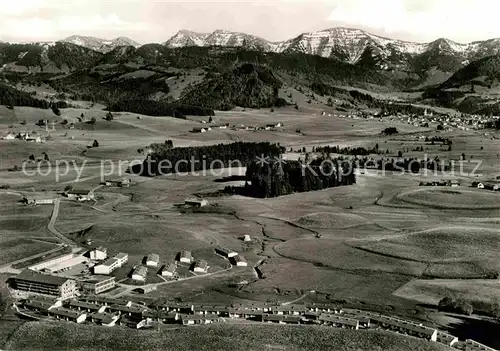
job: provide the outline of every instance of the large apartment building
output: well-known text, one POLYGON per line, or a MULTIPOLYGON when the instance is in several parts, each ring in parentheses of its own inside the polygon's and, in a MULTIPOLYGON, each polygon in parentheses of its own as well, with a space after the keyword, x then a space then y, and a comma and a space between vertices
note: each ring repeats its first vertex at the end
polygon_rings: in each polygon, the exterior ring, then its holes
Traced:
POLYGON ((78 288, 76 282, 69 278, 46 274, 42 274, 28 269, 25 269, 11 280, 14 288, 20 290, 43 294, 56 296, 62 299, 72 298, 77 294, 78 288))

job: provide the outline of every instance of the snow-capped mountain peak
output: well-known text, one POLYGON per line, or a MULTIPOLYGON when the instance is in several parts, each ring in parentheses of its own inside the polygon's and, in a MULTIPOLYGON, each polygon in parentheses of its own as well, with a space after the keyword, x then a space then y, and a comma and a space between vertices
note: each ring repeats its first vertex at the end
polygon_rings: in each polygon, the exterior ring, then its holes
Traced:
POLYGON ((140 44, 127 37, 120 37, 110 40, 103 39, 89 36, 84 36, 74 35, 61 40, 61 42, 68 42, 77 45, 85 47, 96 51, 106 53, 120 46, 132 46, 136 47, 140 46, 140 44))

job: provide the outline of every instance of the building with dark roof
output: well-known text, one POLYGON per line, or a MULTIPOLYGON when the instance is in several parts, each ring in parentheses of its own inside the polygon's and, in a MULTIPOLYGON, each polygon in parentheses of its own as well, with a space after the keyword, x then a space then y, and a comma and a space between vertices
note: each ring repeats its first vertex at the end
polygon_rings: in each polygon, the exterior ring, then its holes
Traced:
POLYGON ((207 262, 204 260, 200 260, 196 262, 193 267, 193 272, 202 273, 207 273, 209 267, 207 262))
POLYGON ((132 279, 138 281, 146 281, 148 269, 144 266, 137 266, 134 270, 132 274, 132 279))
POLYGON ((50 309, 48 314, 53 317, 57 319, 79 323, 83 323, 86 319, 87 318, 87 314, 88 313, 79 311, 71 310, 64 308, 54 308, 50 309))
POLYGON ((114 288, 116 285, 115 276, 100 275, 96 275, 91 278, 83 281, 79 281, 78 284, 80 287, 80 291, 84 294, 91 294, 96 295, 114 288))
POLYGON ((146 266, 153 267, 158 267, 160 260, 159 255, 154 253, 150 253, 146 258, 146 266))
POLYGON ((165 266, 162 270, 161 274, 163 275, 161 276, 172 277, 175 275, 177 268, 175 262, 171 262, 170 264, 165 265, 165 266))
POLYGON ((78 290, 76 282, 69 278, 46 274, 42 274, 28 269, 25 269, 19 274, 11 279, 12 284, 15 289, 31 292, 56 296, 62 299, 72 298, 77 294, 78 290))
POLYGON ((114 326, 119 318, 119 316, 113 314, 107 313, 101 313, 97 312, 99 313, 93 313, 89 315, 88 314, 88 318, 91 322, 104 326, 110 326, 108 327, 114 326))

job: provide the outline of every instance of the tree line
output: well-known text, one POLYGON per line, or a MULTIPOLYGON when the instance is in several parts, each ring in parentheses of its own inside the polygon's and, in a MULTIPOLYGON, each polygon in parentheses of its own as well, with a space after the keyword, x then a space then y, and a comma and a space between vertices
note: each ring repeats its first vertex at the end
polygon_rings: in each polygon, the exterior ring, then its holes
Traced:
POLYGON ((179 104, 172 104, 159 101, 138 99, 134 100, 123 100, 107 106, 109 111, 118 111, 135 113, 153 116, 171 116, 177 118, 185 119, 186 115, 207 116, 212 116, 215 114, 213 109, 203 107, 179 104))
POLYGON ((152 144, 150 147, 152 151, 144 161, 142 165, 137 165, 132 167, 131 172, 135 173, 139 173, 144 176, 152 176, 169 173, 199 171, 207 170, 211 168, 216 169, 239 165, 243 166, 247 166, 258 157, 264 155, 271 158, 278 157, 286 150, 276 144, 272 144, 268 142, 239 142, 228 144, 221 144, 205 146, 191 147, 178 147, 172 148, 172 143, 167 142, 162 144, 152 144))
POLYGON ((224 189, 225 193, 237 194, 259 198, 267 198, 280 196, 300 192, 315 191, 338 186, 356 184, 355 167, 355 163, 351 160, 344 160, 341 158, 319 158, 306 165, 299 161, 278 161, 265 164, 257 160, 249 164, 247 168, 245 186, 239 187, 235 187, 229 186, 224 189))
POLYGON ((338 146, 326 146, 313 148, 313 152, 332 154, 330 153, 349 155, 355 155, 366 156, 372 154, 382 154, 383 152, 379 150, 379 146, 377 143, 373 148, 355 147, 349 147, 341 148, 338 146))

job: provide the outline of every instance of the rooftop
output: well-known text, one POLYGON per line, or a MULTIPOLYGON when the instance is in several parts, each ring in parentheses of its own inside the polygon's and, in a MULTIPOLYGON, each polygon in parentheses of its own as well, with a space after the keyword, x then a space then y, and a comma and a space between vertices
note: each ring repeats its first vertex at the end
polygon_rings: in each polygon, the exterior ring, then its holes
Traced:
POLYGON ((64 308, 54 308, 49 311, 52 313, 61 316, 72 318, 77 318, 83 314, 82 312, 71 310, 64 308))
POLYGON ((14 277, 14 279, 27 281, 45 284, 60 286, 67 282, 70 279, 53 275, 43 274, 28 269, 24 269, 21 273, 14 277))
POLYGON ((147 271, 148 271, 146 267, 142 266, 139 266, 134 269, 133 274, 136 275, 136 274, 145 277, 147 275, 147 271))
POLYGON ((128 254, 126 253, 119 253, 113 257, 120 260, 128 258, 128 254))
POLYGON ((159 260, 159 255, 157 254, 152 253, 147 256, 147 261, 159 262, 160 258, 159 260))

